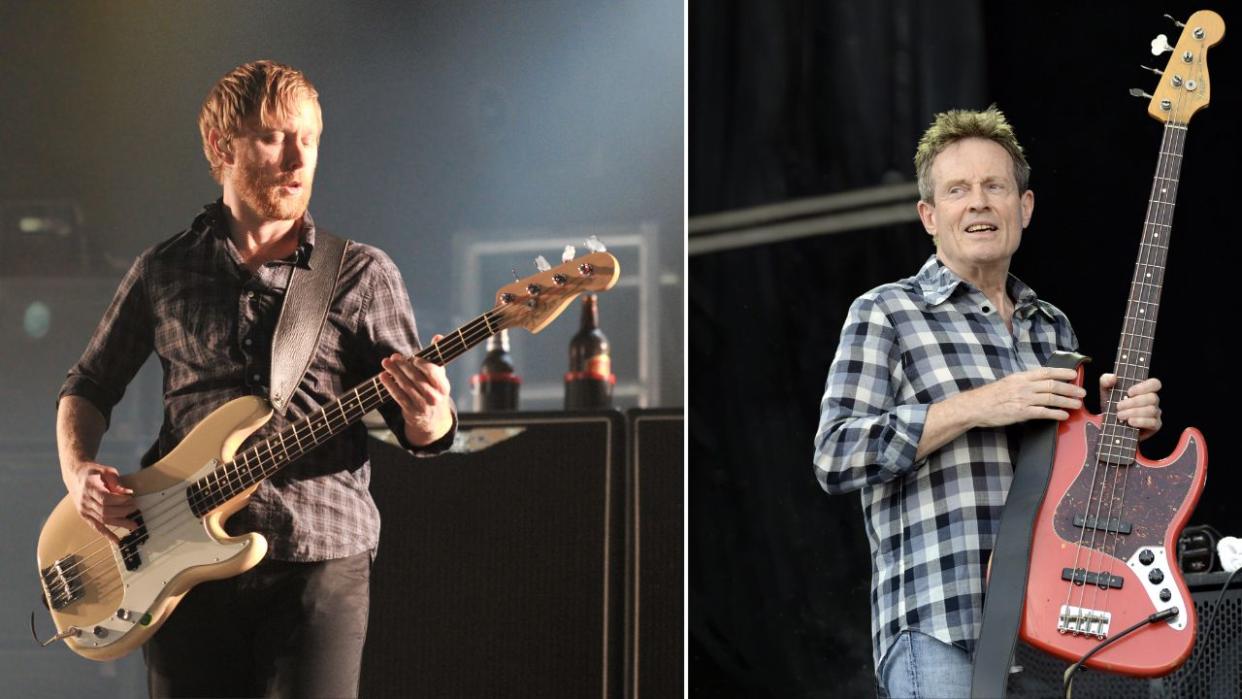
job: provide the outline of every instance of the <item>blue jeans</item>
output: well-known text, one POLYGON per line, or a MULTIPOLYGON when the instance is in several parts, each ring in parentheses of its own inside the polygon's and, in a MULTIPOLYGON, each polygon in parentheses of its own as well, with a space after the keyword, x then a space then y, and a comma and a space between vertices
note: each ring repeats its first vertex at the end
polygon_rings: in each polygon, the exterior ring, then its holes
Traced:
POLYGON ((907 629, 902 631, 880 662, 877 672, 880 699, 962 699, 970 696, 972 669, 971 658, 965 650, 938 640, 919 631, 907 629))

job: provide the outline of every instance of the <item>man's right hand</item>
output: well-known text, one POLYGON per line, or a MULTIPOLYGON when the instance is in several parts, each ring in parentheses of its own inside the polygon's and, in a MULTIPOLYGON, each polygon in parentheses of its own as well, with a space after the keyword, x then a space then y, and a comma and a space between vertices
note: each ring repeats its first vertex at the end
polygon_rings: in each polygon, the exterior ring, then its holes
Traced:
POLYGON ((1068 410, 1081 408, 1086 390, 1072 383, 1077 377, 1077 370, 1060 368, 1040 368, 1011 375, 960 395, 970 401, 975 425, 982 427, 999 427, 1035 419, 1050 419, 1063 421, 1069 418, 1068 410))
POLYGON ((133 531, 138 525, 127 517, 137 509, 132 490, 121 485, 119 481, 120 474, 115 468, 94 462, 82 462, 75 467, 75 478, 69 482, 69 494, 79 516, 98 532, 116 544, 120 540, 106 525, 118 527, 133 531))
POLYGON ((1078 376, 1075 369, 1040 368, 1014 374, 978 388, 956 394, 930 406, 916 453, 916 461, 924 458, 962 434, 976 427, 999 427, 1035 419, 1067 420, 1069 416, 1068 410, 1081 408, 1085 390, 1071 383, 1078 376))

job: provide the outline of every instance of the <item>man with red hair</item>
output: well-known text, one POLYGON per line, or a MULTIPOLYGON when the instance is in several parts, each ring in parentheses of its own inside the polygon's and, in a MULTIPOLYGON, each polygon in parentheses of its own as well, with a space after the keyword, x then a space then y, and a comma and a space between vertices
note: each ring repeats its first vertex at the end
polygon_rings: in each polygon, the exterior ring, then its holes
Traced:
MULTIPOLYGON (((134 528, 132 492, 120 485, 117 469, 94 461, 110 412, 152 350, 164 369, 164 423, 142 465, 150 465, 172 450, 201 419, 224 402, 245 395, 269 395, 273 336, 282 308, 303 300, 284 297, 294 269, 323 263, 314 256, 317 228, 308 211, 323 124, 317 91, 300 71, 272 61, 256 61, 231 70, 212 87, 198 119, 205 154, 223 197, 205 207, 186 230, 143 252, 129 270, 79 362, 73 367, 60 393, 57 433, 63 479, 81 517, 115 543, 110 527, 134 528)), ((228 522, 229 533, 257 531, 268 540, 268 555, 256 568, 236 577, 194 587, 144 649, 152 696, 356 696, 368 615, 370 562, 378 543, 379 516, 368 490, 370 469, 363 426, 355 424, 260 484, 247 505, 228 522)), ((282 410, 250 439, 264 439, 377 372, 394 400, 381 413, 404 446, 417 456, 437 454, 451 445, 457 421, 444 368, 412 357, 420 346, 412 310, 399 270, 388 256, 372 246, 348 242, 311 365, 282 410)))

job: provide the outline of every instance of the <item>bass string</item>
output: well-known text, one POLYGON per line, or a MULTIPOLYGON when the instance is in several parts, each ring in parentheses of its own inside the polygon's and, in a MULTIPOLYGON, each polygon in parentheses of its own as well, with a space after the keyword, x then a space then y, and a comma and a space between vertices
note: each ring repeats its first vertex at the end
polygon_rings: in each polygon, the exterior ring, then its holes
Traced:
MULTIPOLYGON (((315 440, 315 416, 320 413, 325 417, 318 422, 329 429, 329 435, 318 443, 311 445, 312 449, 384 401, 386 391, 377 376, 364 384, 370 394, 366 402, 379 401, 353 416, 346 414, 340 398, 288 427, 296 432, 304 423, 310 430, 310 439, 315 440), (341 413, 340 423, 327 412, 336 405, 341 413)), ((430 359, 431 350, 435 348, 437 357, 443 358, 445 353, 436 346, 441 343, 449 345, 447 362, 452 360, 482 340, 498 331, 491 328, 494 323, 498 326, 506 320, 503 306, 498 306, 462 327, 469 328, 469 337, 459 329, 454 334, 430 345, 418 355, 425 359, 430 359)), ((197 482, 215 481, 217 490, 205 487, 190 500, 191 507, 210 503, 211 510, 255 483, 244 484, 236 468, 226 468, 233 462, 227 462, 197 482), (221 490, 221 473, 230 492, 218 502, 213 500, 221 490)), ((107 538, 98 536, 67 555, 80 557, 78 561, 61 569, 67 583, 77 582, 79 577, 97 566, 116 562, 116 546, 107 538), (75 571, 88 561, 109 553, 113 554, 75 571), (89 548, 94 548, 90 553, 83 553, 89 548)), ((283 458, 274 451, 270 438, 238 455, 245 459, 248 473, 257 465, 262 475, 258 480, 263 480, 306 451, 290 457, 283 458), (269 454, 266 458, 259 455, 265 445, 269 454)), ((153 527, 169 524, 168 515, 180 509, 174 502, 144 517, 144 526, 153 527)), ((285 446, 282 432, 274 436, 281 437, 282 451, 285 446)), ((357 386, 353 391, 362 403, 357 386)), ((132 543, 136 546, 147 539, 143 538, 132 543)), ((164 498, 159 504, 169 502, 173 498, 164 498)))
MULTIPOLYGON (((239 455, 244 461, 245 475, 241 474, 234 461, 225 463, 208 476, 217 484, 215 488, 203 488, 203 493, 191 503, 196 506, 207 504, 207 509, 213 509, 261 480, 265 479, 293 460, 319 446, 367 413, 390 400, 387 391, 377 376, 352 390, 356 407, 346 411, 347 393, 315 413, 302 419, 239 455), (309 448, 302 447, 300 435, 304 425, 308 432, 309 448), (286 439, 286 433, 294 440, 295 449, 291 456, 286 439), (317 425, 327 430, 326 437, 317 436, 317 425), (252 475, 256 464, 260 474, 257 479, 252 475), (338 418, 331 415, 333 407, 339 414, 338 418), (265 447, 269 454, 265 457, 260 454, 265 447), (280 447, 279 453, 274 445, 278 440, 280 447)), ((454 332, 459 339, 452 341, 448 361, 495 333, 488 324, 478 327, 484 321, 481 317, 464 327, 470 327, 469 337, 460 329, 454 332)), ((434 343, 418 355, 424 358, 430 358, 431 349, 438 343, 434 343)), ((447 338, 442 338, 440 344, 450 343, 447 338)), ((436 350, 437 356, 443 357, 443 352, 436 350)))
MULTIPOLYGON (((452 360, 487 337, 516 322, 512 317, 522 312, 515 310, 515 305, 504 304, 496 306, 456 331, 456 338, 450 336, 433 343, 416 356, 431 361, 437 361, 442 365, 452 360), (449 347, 449 354, 447 358, 440 347, 441 343, 449 347), (469 329, 469 338, 464 334, 463 329, 469 329), (435 359, 431 355, 431 350, 435 350, 435 359)), ((267 470, 269 466, 274 466, 272 473, 287 464, 288 460, 280 460, 272 447, 270 439, 246 451, 253 454, 265 479, 268 475, 267 470), (267 446, 270 461, 265 463, 259 451, 262 446, 267 446)), ((69 555, 76 555, 96 544, 96 550, 63 570, 72 570, 88 559, 94 558, 102 553, 113 552, 117 550, 109 539, 101 536, 88 542, 69 555)), ((583 279, 574 278, 558 284, 565 286, 557 291, 557 296, 571 296, 582 292, 587 285, 583 279)), ((93 564, 66 577, 67 582, 74 582, 97 566, 111 562, 107 558, 93 564)), ((144 526, 157 526, 157 522, 165 525, 169 510, 176 510, 172 505, 155 514, 149 523, 144 522, 144 526)), ((342 417, 346 419, 346 426, 366 412, 362 413, 349 420, 341 406, 342 417)), ((225 470, 225 483, 234 485, 231 480, 234 474, 225 470)), ((282 449, 287 452, 283 434, 278 434, 282 449)), ((214 471, 210 475, 219 486, 219 475, 214 471)), ((44 588, 44 593, 48 594, 46 584, 41 575, 41 584, 44 588)), ((382 386, 376 377, 373 381, 377 390, 382 386)), ((135 546, 146 540, 146 536, 133 542, 135 546)), ((252 468, 247 455, 247 469, 252 468)), ((205 497, 200 493, 196 493, 196 497, 205 497)), ((326 409, 320 411, 327 417, 326 409)), ((295 443, 299 442, 295 433, 295 443)), ((202 504, 200 500, 194 504, 202 504)), ((205 477, 200 482, 206 481, 205 477)), ((241 492, 242 488, 236 492, 241 492)))
MULTIPOLYGON (((1141 246, 1132 295, 1133 303, 1128 306, 1124 325, 1123 342, 1118 354, 1118 384, 1110 392, 1106 421, 1098 439, 1097 462, 1084 518, 1084 529, 1080 537, 1069 587, 1072 596, 1085 527, 1092 524, 1091 504, 1097 505, 1084 571, 1115 577, 1117 563, 1115 553, 1121 533, 1112 531, 1114 509, 1120 507, 1117 502, 1118 480, 1121 480, 1121 498, 1123 502, 1128 478, 1128 465, 1110 465, 1120 458, 1108 458, 1128 455, 1130 442, 1137 444, 1137 430, 1119 422, 1112 408, 1123 398, 1126 385, 1137 382, 1141 367, 1127 360, 1137 352, 1140 359, 1148 359, 1151 353, 1141 347, 1144 340, 1150 342, 1154 334, 1155 314, 1146 312, 1155 306, 1144 301, 1142 291, 1150 286, 1141 281, 1154 269, 1159 271, 1155 289, 1162 283, 1163 266, 1150 258, 1160 256, 1165 246, 1156 245, 1145 238, 1141 246), (1097 480, 1101 481, 1100 499, 1096 500, 1095 487, 1097 480), (1147 332, 1139 332, 1139 324, 1149 324, 1153 327, 1147 332), (1108 514, 1102 512, 1105 498, 1109 501, 1108 514), (1111 495, 1104 497, 1110 479, 1112 487, 1111 495), (1126 438, 1118 440, 1116 434, 1119 429, 1126 438), (1100 565, 1095 564, 1097 551, 1101 560, 1100 565)), ((1176 174, 1178 164, 1169 155, 1180 157, 1181 145, 1178 138, 1184 134, 1184 127, 1166 125, 1157 166, 1157 176, 1153 182, 1152 217, 1145 225, 1154 238, 1160 236, 1151 230, 1155 226, 1166 227, 1172 211, 1172 202, 1163 202, 1157 193, 1161 181, 1177 181, 1169 174, 1176 174), (1172 146, 1177 152, 1172 154, 1165 146, 1172 146)), ((1105 606, 1112 586, 1098 581, 1093 590, 1091 608, 1098 609, 1105 606)), ((1087 586, 1085 579, 1079 587, 1079 608, 1086 606, 1087 586)))
MULTIPOLYGON (((247 470, 252 473, 256 466, 262 475, 258 480, 268 477, 301 454, 290 457, 275 452, 270 445, 270 440, 266 440, 236 455, 234 462, 228 462, 190 485, 216 483, 216 490, 205 486, 188 499, 192 511, 195 506, 207 505, 211 510, 255 483, 244 484, 235 480, 236 469, 224 468, 240 459, 244 460, 247 470), (225 484, 229 486, 230 494, 216 501, 225 484), (260 456, 263 446, 268 448, 268 457, 260 456), (219 473, 225 474, 222 482, 219 473)), ((100 535, 70 554, 80 556, 76 562, 61 569, 67 584, 71 584, 96 567, 117 562, 118 548, 109 540, 100 535)), ((183 490, 177 489, 169 495, 157 501, 157 507, 148 509, 143 519, 143 526, 149 529, 169 525, 181 509, 177 503, 184 494, 183 490)), ((326 412, 320 423, 330 431, 324 441, 367 412, 363 411, 351 418, 343 412, 341 418, 332 417, 326 412)), ((378 388, 372 390, 367 402, 372 403, 377 400, 382 404, 385 389, 373 379, 378 388)), ((137 546, 144 542, 149 535, 133 540, 130 545, 137 546)), ((311 420, 313 414, 294 425, 311 420)))
MULTIPOLYGON (((60 568, 67 585, 77 582, 80 576, 101 565, 117 562, 119 548, 108 539, 99 535, 68 555, 79 557, 73 564, 60 568)), ((214 492, 207 486, 188 499, 191 508, 206 504, 213 509, 254 483, 239 487, 232 479, 236 469, 227 469, 229 462, 190 485, 216 482, 218 490, 214 492), (222 485, 219 474, 225 473, 223 484, 231 484, 232 493, 218 502, 214 500, 222 485)), ((156 506, 148 509, 143 518, 143 527, 150 529, 168 525, 181 509, 178 503, 184 492, 181 488, 156 502, 156 506)), ((267 477, 289 463, 269 447, 269 457, 259 456, 260 449, 267 444, 266 440, 237 455, 234 460, 244 459, 248 471, 253 472, 255 465, 263 475, 259 480, 267 477)), ((337 418, 325 417, 324 425, 330 432, 328 438, 362 415, 365 411, 348 421, 339 423, 337 418)), ((149 534, 127 543, 136 547, 146 541, 149 534)), ((313 415, 305 418, 294 425, 310 420, 313 415)), ((372 399, 382 399, 383 395, 377 393, 372 399)))
MULTIPOLYGON (((1148 344, 1145 356, 1140 356, 1140 363, 1129 365, 1137 375, 1131 378, 1136 381, 1149 364, 1151 345, 1154 341, 1154 333, 1162 287, 1164 266, 1167 261, 1167 251, 1170 244, 1171 223, 1175 206, 1177 187, 1180 180, 1180 166, 1187 131, 1186 124, 1177 124, 1170 121, 1165 127, 1165 140, 1170 147, 1167 153, 1162 142, 1162 157, 1163 173, 1157 181, 1167 183, 1161 187, 1153 183, 1152 209, 1157 231, 1165 232, 1164 245, 1152 245, 1148 251, 1151 256, 1157 258, 1154 262, 1149 262, 1149 267, 1159 270, 1158 282, 1146 290, 1153 296, 1143 318, 1134 320, 1136 325, 1142 324, 1145 331, 1141 335, 1148 344)), ((1110 521, 1115 501, 1121 515, 1124 510, 1130 467, 1125 467, 1121 473, 1114 475, 1114 494, 1117 489, 1117 480, 1120 479, 1121 494, 1119 500, 1110 501, 1110 521)), ((1111 541, 1111 546, 1105 558, 1112 572, 1113 567, 1118 565, 1117 549, 1120 544, 1122 534, 1106 532, 1106 546, 1111 541)), ((1179 93, 1178 98, 1180 107, 1185 93, 1179 93)), ((1157 232, 1152 237, 1159 237, 1157 232)))
MULTIPOLYGON (((124 578, 118 574, 109 576, 105 575, 88 575, 83 573, 84 580, 83 584, 102 582, 105 585, 91 590, 92 594, 102 600, 117 591, 125 588, 126 584, 124 578)), ((160 552, 160 555, 164 555, 184 546, 188 542, 178 541, 160 552)), ((104 568, 105 573, 110 569, 104 568)))

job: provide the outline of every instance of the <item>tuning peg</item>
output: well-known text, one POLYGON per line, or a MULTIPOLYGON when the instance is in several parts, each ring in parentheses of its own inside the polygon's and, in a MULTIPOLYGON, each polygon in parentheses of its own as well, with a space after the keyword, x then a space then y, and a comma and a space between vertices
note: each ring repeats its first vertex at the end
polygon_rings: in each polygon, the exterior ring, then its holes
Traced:
POLYGON ((550 270, 551 266, 543 256, 540 255, 535 258, 535 266, 539 272, 545 272, 550 270))
POLYGON ((1173 47, 1168 42, 1167 36, 1164 34, 1159 34, 1151 43, 1151 52, 1153 56, 1158 56, 1163 53, 1172 51, 1173 47))
POLYGON ((573 260, 576 255, 576 251, 574 246, 570 245, 566 245, 563 252, 561 259, 563 263, 569 262, 573 260))
POLYGON ((1129 90, 1129 94, 1134 97, 1150 99, 1154 96, 1138 88, 1132 88, 1129 90))
POLYGON ((1157 75, 1163 75, 1163 71, 1155 68, 1149 67, 1144 65, 1140 65, 1140 68, 1151 72, 1157 75))
POLYGON ((586 247, 592 252, 606 252, 607 248, 595 235, 591 235, 585 242, 586 247))
POLYGON ((515 282, 519 282, 520 278, 518 274, 514 268, 510 268, 513 275, 515 282))
POLYGON ((1171 15, 1166 13, 1163 16, 1168 19, 1176 26, 1180 28, 1186 27, 1184 23, 1177 20, 1171 15))

